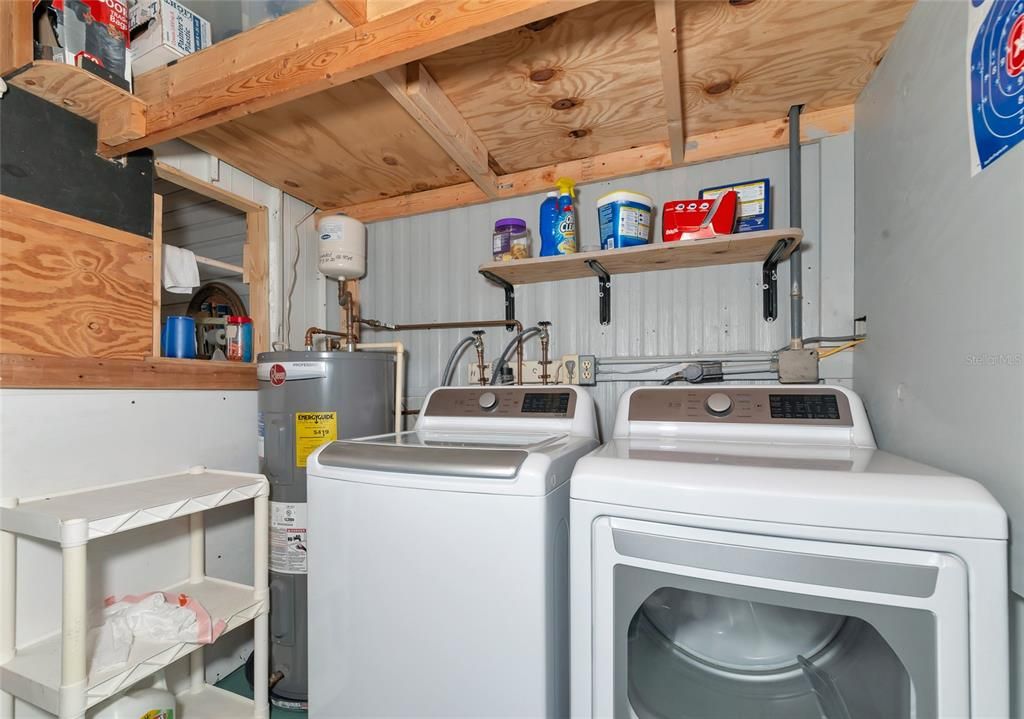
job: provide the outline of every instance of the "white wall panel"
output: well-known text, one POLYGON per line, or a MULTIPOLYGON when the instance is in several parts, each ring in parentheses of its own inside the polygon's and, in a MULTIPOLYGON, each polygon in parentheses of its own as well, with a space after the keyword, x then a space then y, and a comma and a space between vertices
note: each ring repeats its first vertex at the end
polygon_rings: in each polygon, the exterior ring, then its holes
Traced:
MULTIPOLYGON (((0 496, 33 496, 183 471, 196 464, 239 471, 257 471, 255 391, 31 390, 0 390, 0 496)), ((89 595, 91 606, 100 607, 104 596, 156 590, 185 578, 188 573, 187 519, 140 529, 89 544, 89 560, 94 580, 89 595)), ((18 541, 17 639, 20 647, 58 629, 60 613, 60 552, 55 545, 23 538, 18 541)), ((251 582, 253 564, 251 505, 212 510, 207 516, 207 573, 235 581, 251 582)), ((241 628, 236 636, 209 651, 211 680, 239 665, 247 653, 245 644, 251 633, 241 628)), ((20 703, 16 711, 17 718, 48 716, 20 703)))
MULTIPOLYGON (((614 277, 612 324, 603 328, 598 321, 596 278, 517 287, 517 317, 527 325, 543 319, 553 321, 552 355, 582 352, 603 356, 691 354, 775 349, 787 344, 789 335, 788 266, 780 267, 780 319, 766 324, 761 317, 760 264, 745 264, 702 269, 668 271, 614 277)), ((477 274, 478 265, 490 259, 490 240, 494 219, 509 216, 523 217, 534 231, 543 194, 373 224, 369 228, 368 272, 362 290, 364 316, 403 322, 503 318, 503 293, 477 274)), ((805 335, 852 332, 852 193, 853 161, 851 137, 841 136, 803 147, 803 179, 805 335), (823 218, 822 207, 828 207, 831 217, 823 218)), ((774 225, 779 228, 788 224, 788 154, 781 150, 583 186, 578 197, 582 243, 593 244, 597 236, 595 200, 610 190, 626 188, 649 194, 659 206, 668 200, 695 196, 700 188, 768 176, 774 186, 774 225)), ((466 331, 403 333, 410 358, 408 388, 412 407, 436 384, 450 348, 466 331)), ((629 384, 618 382, 597 388, 603 426, 610 427, 615 399, 629 384)), ((837 379, 851 377, 850 358, 825 360, 825 375, 837 379)), ((489 359, 510 337, 503 329, 489 329, 486 338, 489 359)), ((329 323, 338 326, 331 288, 327 296, 329 323)), ((366 330, 363 336, 390 340, 393 333, 366 330)), ((528 356, 537 359, 539 350, 535 343, 529 345, 528 356)), ((534 251, 539 250, 539 238, 534 236, 534 251)))

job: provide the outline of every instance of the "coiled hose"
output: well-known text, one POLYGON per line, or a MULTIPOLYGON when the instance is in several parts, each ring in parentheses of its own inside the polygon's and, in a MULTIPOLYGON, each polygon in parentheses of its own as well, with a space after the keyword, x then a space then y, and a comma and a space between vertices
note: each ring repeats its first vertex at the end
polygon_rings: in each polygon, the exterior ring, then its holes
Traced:
POLYGON ((532 326, 523 330, 512 339, 504 349, 497 360, 493 364, 489 385, 494 385, 498 384, 498 380, 512 353, 515 349, 518 343, 542 332, 542 328, 537 326, 532 326))
POLYGON ((473 344, 475 340, 474 336, 470 335, 463 338, 458 342, 450 354, 441 376, 441 386, 449 386, 454 376, 455 371, 457 368, 456 363, 458 358, 469 344, 473 344))

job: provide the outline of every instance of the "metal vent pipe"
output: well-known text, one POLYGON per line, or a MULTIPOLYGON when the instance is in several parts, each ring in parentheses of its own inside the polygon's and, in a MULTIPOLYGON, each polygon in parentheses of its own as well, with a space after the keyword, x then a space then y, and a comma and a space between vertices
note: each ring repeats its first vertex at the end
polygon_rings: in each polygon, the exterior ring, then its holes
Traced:
MULTIPOLYGON (((800 115, 803 105, 793 105, 789 111, 789 171, 790 193, 790 226, 798 228, 802 226, 802 211, 801 148, 800 115)), ((802 298, 802 243, 792 253, 789 260, 791 289, 790 294, 791 307, 790 311, 791 327, 790 348, 799 349, 803 347, 802 298)))

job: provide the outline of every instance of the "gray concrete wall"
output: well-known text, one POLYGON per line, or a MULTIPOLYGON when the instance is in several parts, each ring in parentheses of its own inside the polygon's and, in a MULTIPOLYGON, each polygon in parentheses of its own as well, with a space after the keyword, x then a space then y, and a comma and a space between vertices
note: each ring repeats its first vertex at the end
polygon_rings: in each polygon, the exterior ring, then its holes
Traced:
MULTIPOLYGON (((879 443, 887 449, 982 481, 1010 513, 1012 537, 1011 583, 1018 594, 1024 594, 1024 247, 1024 146, 1016 147, 976 177, 970 174, 965 56, 968 2, 923 0, 916 5, 856 107, 855 154, 856 182, 855 304, 857 315, 867 315, 869 340, 856 356, 855 387, 865 399, 879 443)), ((1013 616, 1024 619, 1024 599, 1013 597, 1013 616)), ((1024 652, 1024 634, 1018 621, 1016 653, 1024 652)), ((1023 687, 1018 669, 1016 687, 1023 687)))

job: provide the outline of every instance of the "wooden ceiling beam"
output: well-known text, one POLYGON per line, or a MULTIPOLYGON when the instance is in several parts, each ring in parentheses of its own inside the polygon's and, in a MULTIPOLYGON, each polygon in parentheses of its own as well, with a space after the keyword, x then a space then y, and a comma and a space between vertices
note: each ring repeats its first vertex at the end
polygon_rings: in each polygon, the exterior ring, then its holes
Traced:
POLYGON ((233 72, 232 46, 221 52, 219 44, 181 59, 175 66, 147 73, 146 86, 157 90, 157 95, 144 98, 149 105, 146 113, 147 131, 145 137, 115 144, 100 136, 99 154, 111 157, 183 136, 420 59, 595 2, 589 0, 423 0, 354 28, 344 22, 327 30, 310 26, 307 33, 318 34, 316 41, 299 44, 291 36, 276 42, 269 22, 262 34, 266 59, 233 72), (161 82, 159 73, 173 72, 176 82, 161 82))
POLYGON ((0 76, 5 76, 33 62, 33 55, 32 3, 12 0, 0 0, 0 76))
POLYGON ((366 0, 325 0, 330 5, 349 23, 353 26, 358 26, 367 22, 367 4, 366 0))
MULTIPOLYGON (((618 178, 677 166, 669 144, 664 142, 499 176, 499 196, 504 199, 542 192, 551 188, 558 177, 569 176, 581 184, 618 178)), ((482 203, 494 199, 484 194, 474 183, 463 183, 458 185, 336 208, 323 208, 318 215, 342 212, 364 222, 373 222, 482 203)), ((788 146, 788 118, 780 119, 693 136, 687 141, 686 165, 782 148, 788 146)), ((828 136, 846 133, 853 129, 854 105, 804 113, 801 119, 802 142, 812 142, 828 136)))
POLYGON ((675 0, 655 0, 654 4, 665 110, 667 117, 669 143, 674 164, 684 162, 685 142, 684 107, 682 98, 679 44, 680 40, 679 27, 675 0))
POLYGON ((498 181, 489 164, 489 154, 483 143, 420 62, 376 74, 377 81, 445 151, 488 197, 498 198, 498 181))

